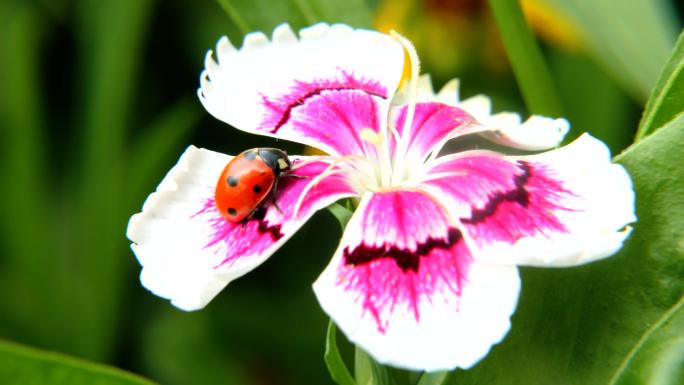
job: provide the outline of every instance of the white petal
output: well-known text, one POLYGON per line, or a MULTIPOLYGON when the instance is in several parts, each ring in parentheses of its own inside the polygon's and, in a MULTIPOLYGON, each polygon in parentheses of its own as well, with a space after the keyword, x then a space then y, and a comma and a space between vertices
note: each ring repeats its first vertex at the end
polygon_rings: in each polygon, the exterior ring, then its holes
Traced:
POLYGON ((492 345, 501 341, 511 326, 509 319, 516 305, 520 284, 516 267, 473 261, 459 234, 442 209, 430 196, 414 190, 396 191, 366 195, 347 226, 341 243, 331 262, 314 284, 314 290, 321 305, 350 340, 360 346, 381 363, 414 370, 448 370, 456 367, 469 368, 486 355, 492 345))
POLYGON ((521 157, 507 157, 493 152, 471 151, 438 158, 429 171, 421 187, 446 202, 451 215, 460 219, 466 239, 475 258, 500 263, 545 266, 566 266, 582 264, 609 256, 619 249, 630 231, 628 225, 636 220, 634 212, 634 194, 630 178, 622 166, 611 163, 609 151, 603 143, 586 134, 567 146, 541 154, 521 157))
MULTIPOLYGON (((283 177, 280 181, 277 198, 280 211, 268 201, 259 213, 243 223, 232 223, 225 220, 214 206, 214 193, 217 182, 230 157, 225 155, 190 146, 161 183, 156 192, 150 195, 143 206, 142 212, 131 216, 126 234, 133 243, 132 248, 142 266, 141 279, 143 285, 158 296, 169 299, 176 306, 184 310, 195 310, 203 307, 232 280, 245 274, 265 261, 308 220, 313 213, 341 198, 354 195, 355 191, 342 174, 323 177, 312 190, 305 187, 328 167, 328 163, 312 161, 293 172, 306 178, 283 177), (294 215, 295 205, 299 205, 298 215, 294 215)), ((293 158, 296 163, 301 158, 293 158)))
POLYGON ((387 35, 367 30, 356 30, 344 25, 329 25, 321 23, 302 30, 299 39, 287 25, 276 27, 271 42, 262 32, 246 35, 243 47, 237 51, 226 49, 227 39, 220 39, 218 66, 210 60, 200 80, 199 97, 206 109, 215 117, 244 131, 295 141, 313 146, 335 155, 343 155, 331 132, 337 130, 339 125, 349 121, 354 132, 376 125, 385 125, 384 119, 371 118, 370 111, 363 120, 349 112, 360 104, 359 98, 366 97, 365 105, 373 104, 373 116, 384 116, 401 77, 404 59, 402 46, 387 35), (334 109, 342 111, 344 115, 331 122, 331 111, 318 111, 331 94, 334 98, 334 109), (352 98, 356 98, 349 108, 344 107, 352 98), (312 107, 309 102, 320 104, 312 107), (321 127, 312 132, 312 127, 321 127))

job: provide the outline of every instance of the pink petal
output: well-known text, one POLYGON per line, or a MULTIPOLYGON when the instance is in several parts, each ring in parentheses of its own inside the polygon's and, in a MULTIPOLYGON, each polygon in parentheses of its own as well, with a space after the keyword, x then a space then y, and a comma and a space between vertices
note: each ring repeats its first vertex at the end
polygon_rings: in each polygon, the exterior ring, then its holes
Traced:
POLYGON ((297 169, 294 173, 308 178, 282 177, 279 185, 277 201, 282 213, 269 203, 244 225, 226 222, 215 208, 213 195, 217 179, 231 157, 191 146, 181 157, 178 164, 171 170, 156 192, 150 195, 144 205, 142 212, 134 215, 129 222, 128 236, 133 242, 132 247, 143 269, 141 275, 142 284, 155 294, 171 300, 174 305, 184 310, 195 310, 203 307, 228 283, 251 270, 263 262, 297 231, 314 212, 341 198, 355 195, 355 191, 340 174, 336 174, 323 179, 307 194, 296 218, 292 217, 295 204, 308 183, 327 168, 327 162, 313 162, 297 169))
POLYGON ((403 62, 403 47, 387 35, 371 31, 353 29, 344 25, 318 24, 301 31, 299 39, 287 25, 276 27, 271 41, 261 33, 247 34, 242 49, 236 50, 224 37, 217 46, 217 64, 209 53, 201 79, 200 98, 206 109, 217 118, 245 131, 299 142, 319 148, 332 155, 367 154, 368 149, 359 137, 360 131, 367 127, 379 133, 382 117, 386 116, 390 101, 402 74, 403 62))
POLYGON ((522 157, 507 157, 492 152, 474 151, 440 158, 434 163, 423 186, 449 204, 450 212, 459 218, 476 258, 505 263, 560 266, 581 264, 609 256, 619 249, 629 233, 628 224, 635 221, 634 210, 634 195, 629 177, 622 167, 611 163, 609 152, 603 143, 586 134, 564 148, 542 154, 522 157))
POLYGON ((367 193, 347 226, 341 244, 331 262, 313 286, 321 305, 351 340, 362 347, 381 362, 412 369, 433 370, 471 366, 486 354, 491 345, 501 340, 509 328, 509 319, 517 300, 519 281, 515 267, 499 266, 473 261, 460 232, 441 206, 430 196, 417 190, 397 190, 377 193, 367 193))
MULTIPOLYGON (((479 131, 481 127, 472 124, 473 118, 465 111, 459 108, 436 102, 426 102, 424 103, 417 103, 408 142, 408 155, 411 161, 422 161, 430 152, 449 138, 479 131)), ((392 112, 394 116, 393 121, 394 126, 400 135, 404 134, 407 105, 396 107, 392 112)), ((394 152, 397 144, 393 139, 390 143, 390 148, 394 152)))

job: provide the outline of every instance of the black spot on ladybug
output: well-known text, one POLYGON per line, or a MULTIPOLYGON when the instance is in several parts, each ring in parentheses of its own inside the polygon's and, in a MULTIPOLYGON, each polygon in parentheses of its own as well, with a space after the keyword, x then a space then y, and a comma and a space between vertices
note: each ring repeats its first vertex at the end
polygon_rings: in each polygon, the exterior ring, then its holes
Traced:
POLYGON ((252 161, 256 159, 257 153, 256 151, 251 151, 246 153, 245 154, 245 159, 252 161))
POLYGON ((254 185, 253 187, 253 191, 256 193, 260 193, 262 191, 262 187, 259 185, 254 185))
POLYGON ((228 208, 228 210, 227 210, 229 215, 234 216, 237 214, 237 210, 234 208, 228 208))
POLYGON ((238 183, 238 179, 234 176, 230 176, 227 178, 227 182, 230 187, 236 187, 238 183))

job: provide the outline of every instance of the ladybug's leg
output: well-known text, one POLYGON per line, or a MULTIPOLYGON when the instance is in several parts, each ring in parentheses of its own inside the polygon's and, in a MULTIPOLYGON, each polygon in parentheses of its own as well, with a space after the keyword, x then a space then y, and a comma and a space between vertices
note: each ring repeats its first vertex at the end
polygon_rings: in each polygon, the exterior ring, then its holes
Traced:
POLYGON ((287 173, 289 174, 283 174, 279 177, 276 177, 274 184, 274 186, 272 192, 272 200, 273 204, 278 211, 282 214, 283 214, 283 212, 279 206, 277 202, 277 197, 278 183, 280 178, 283 177, 289 177, 301 179, 310 179, 310 177, 301 175, 291 174, 287 173))
POLYGON ((256 216, 262 208, 260 207, 258 207, 253 210, 242 220, 240 222, 242 226, 242 228, 244 228, 248 222, 256 216))
POLYGON ((282 211, 277 203, 277 193, 279 178, 276 178, 274 184, 272 195, 272 201, 276 209, 282 214, 283 214, 283 211, 282 211))

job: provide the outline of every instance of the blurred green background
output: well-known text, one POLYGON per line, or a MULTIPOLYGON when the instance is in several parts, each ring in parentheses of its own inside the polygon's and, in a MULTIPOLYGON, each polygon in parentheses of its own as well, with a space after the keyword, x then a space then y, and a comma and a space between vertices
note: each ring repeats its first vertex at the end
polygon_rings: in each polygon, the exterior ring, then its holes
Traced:
MULTIPOLYGON (((322 357, 327 319, 318 306, 310 286, 329 259, 339 238, 339 226, 331 215, 322 211, 268 262, 224 291, 203 311, 185 314, 143 289, 138 280, 139 267, 124 236, 127 222, 189 143, 232 155, 250 147, 275 145, 297 154, 305 150, 297 145, 244 134, 208 116, 195 96, 205 52, 225 33, 237 46, 247 30, 266 30, 288 20, 296 29, 321 20, 401 32, 416 44, 425 72, 431 73, 437 88, 453 77, 460 77, 463 97, 483 93, 493 97, 495 111, 508 110, 526 112, 486 2, 474 0, 333 1, 317 0, 252 1, 52 0, 34 1, 0 0, 0 206, 0 338, 116 366, 167 384, 331 384, 322 357)), ((587 131, 608 142, 615 154, 631 143, 644 104, 682 25, 682 5, 675 0, 601 0, 523 0, 524 12, 542 44, 574 136, 587 131)))

